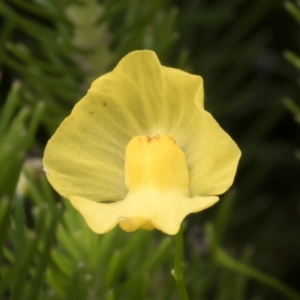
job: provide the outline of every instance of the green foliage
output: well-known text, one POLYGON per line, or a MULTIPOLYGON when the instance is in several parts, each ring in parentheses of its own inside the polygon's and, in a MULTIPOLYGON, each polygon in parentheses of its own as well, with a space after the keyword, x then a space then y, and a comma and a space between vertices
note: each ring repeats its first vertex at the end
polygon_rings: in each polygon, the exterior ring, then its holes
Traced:
MULTIPOLYGON (((296 189, 299 167, 293 160, 294 145, 299 141, 299 136, 273 138, 283 122, 287 122, 282 97, 286 96, 284 104, 299 121, 300 111, 297 96, 299 92, 287 63, 269 40, 265 23, 277 9, 284 17, 284 9, 279 1, 204 0, 178 1, 156 0, 143 2, 136 0, 117 1, 109 0, 68 1, 52 0, 35 1, 12 0, 0 2, 0 68, 2 75, 0 86, 0 281, 0 298, 13 300, 24 299, 178 299, 171 273, 173 261, 173 240, 159 233, 142 231, 128 234, 116 229, 101 237, 90 231, 79 214, 54 192, 47 182, 41 170, 41 158, 44 145, 61 121, 85 92, 92 80, 112 68, 119 59, 131 50, 148 48, 155 50, 163 63, 201 74, 204 78, 206 93, 206 107, 216 115, 222 125, 235 137, 242 149, 243 156, 235 188, 224 197, 219 205, 207 212, 188 218, 185 241, 185 276, 191 299, 282 299, 300 299, 299 295, 287 285, 298 286, 291 278, 300 262, 297 218, 294 213, 298 204, 293 200, 300 196, 296 189), (282 170, 287 170, 288 175, 282 175, 282 170), (275 186, 280 181, 280 190, 275 186)), ((287 1, 284 6, 299 23, 300 11, 298 3, 287 1)), ((294 50, 284 52, 285 57, 299 70, 300 61, 294 50)), ((275 37, 276 41, 283 39, 284 35, 275 37)))
POLYGON ((72 26, 66 17, 64 11, 64 6, 58 1, 30 2, 18 0, 14 0, 10 5, 3 1, 0 4, 0 16, 2 16, 0 51, 0 63, 8 72, 9 76, 20 78, 25 86, 24 99, 29 105, 34 105, 42 99, 46 105, 47 114, 44 115, 42 122, 48 131, 53 132, 63 117, 67 115, 70 107, 77 101, 80 94, 79 92, 81 73, 74 62, 74 56, 78 51, 72 44, 71 38, 72 26))
MULTIPOLYGON (((288 98, 284 98, 284 104, 289 111, 293 114, 296 122, 300 124, 300 107, 292 100, 288 98)), ((291 2, 287 1, 286 3, 285 1, 285 7, 300 25, 300 1, 295 4, 291 2)), ((285 51, 284 54, 285 58, 290 61, 290 63, 294 65, 299 71, 300 69, 300 57, 296 54, 290 51, 285 51)), ((300 150, 296 150, 296 156, 300 161, 300 150)), ((298 81, 299 83, 299 79, 298 77, 298 81)))
POLYGON ((300 5, 299 1, 295 3, 294 3, 290 1, 287 1, 284 3, 285 7, 298 23, 300 24, 300 5))

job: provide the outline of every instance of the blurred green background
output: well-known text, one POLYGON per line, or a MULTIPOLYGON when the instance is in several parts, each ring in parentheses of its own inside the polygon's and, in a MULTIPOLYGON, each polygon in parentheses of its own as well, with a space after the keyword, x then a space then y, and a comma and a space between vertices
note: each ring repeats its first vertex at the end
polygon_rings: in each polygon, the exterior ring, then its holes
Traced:
POLYGON ((100 237, 89 230, 79 214, 54 192, 47 182, 41 170, 41 159, 46 142, 77 101, 83 96, 92 80, 112 69, 123 56, 132 50, 151 49, 155 51, 164 65, 179 68, 204 77, 206 107, 239 145, 243 154, 234 185, 221 199, 220 203, 206 211, 188 217, 185 223, 185 276, 191 299, 235 300, 252 299, 300 299, 300 138, 299 57, 300 6, 296 1, 266 0, 153 0, 149 1, 127 0, 122 1, 72 0, 1 0, 0 5, 0 220, 0 299, 23 299, 179 299, 170 273, 173 263, 173 239, 157 231, 146 232, 142 230, 129 234, 116 229, 100 237))

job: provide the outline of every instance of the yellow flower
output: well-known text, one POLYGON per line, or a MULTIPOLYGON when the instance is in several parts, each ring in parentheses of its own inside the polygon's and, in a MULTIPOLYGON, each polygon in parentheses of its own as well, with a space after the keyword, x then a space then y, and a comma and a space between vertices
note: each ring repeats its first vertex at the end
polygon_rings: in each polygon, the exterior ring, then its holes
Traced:
POLYGON ((218 201, 218 195, 226 191, 232 184, 240 155, 240 151, 234 142, 220 127, 210 114, 204 110, 203 103, 204 92, 202 78, 179 70, 162 66, 154 52, 145 50, 132 52, 122 59, 114 70, 94 81, 86 96, 75 106, 70 116, 65 119, 49 141, 45 150, 43 163, 47 178, 56 190, 63 196, 69 199, 73 206, 82 214, 90 228, 97 233, 106 233, 118 224, 126 231, 133 231, 139 228, 150 229, 156 228, 168 234, 176 234, 185 215, 206 209, 218 201))

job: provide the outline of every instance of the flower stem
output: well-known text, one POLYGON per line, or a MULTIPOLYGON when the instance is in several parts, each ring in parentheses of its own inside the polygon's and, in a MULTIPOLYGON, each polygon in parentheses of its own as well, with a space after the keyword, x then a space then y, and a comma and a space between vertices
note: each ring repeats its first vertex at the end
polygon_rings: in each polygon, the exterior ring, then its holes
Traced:
POLYGON ((171 272, 175 280, 177 287, 181 300, 189 300, 189 297, 187 293, 184 281, 183 272, 183 234, 182 229, 181 227, 179 231, 175 236, 175 263, 174 268, 171 272))

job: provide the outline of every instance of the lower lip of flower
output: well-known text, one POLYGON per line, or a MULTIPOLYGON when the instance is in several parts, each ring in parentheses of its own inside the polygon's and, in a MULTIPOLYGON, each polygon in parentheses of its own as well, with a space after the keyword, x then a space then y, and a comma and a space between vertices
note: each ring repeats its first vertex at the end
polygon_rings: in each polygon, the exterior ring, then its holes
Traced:
POLYGON ((119 225, 124 231, 128 232, 132 232, 140 228, 148 230, 150 230, 154 229, 154 227, 150 220, 147 220, 147 219, 135 216, 136 217, 120 217, 118 220, 119 225))
MULTIPOLYGON (((163 195, 175 190, 180 192, 184 195, 188 196, 189 175, 185 155, 176 142, 171 136, 164 134, 160 134, 153 137, 143 136, 134 137, 128 144, 126 149, 125 172, 125 182, 129 191, 129 195, 143 195, 147 198, 151 194, 163 195)), ((150 220, 145 219, 138 216, 123 216, 118 219, 119 226, 125 231, 130 232, 140 228, 149 229, 153 229, 154 227, 150 220)))

